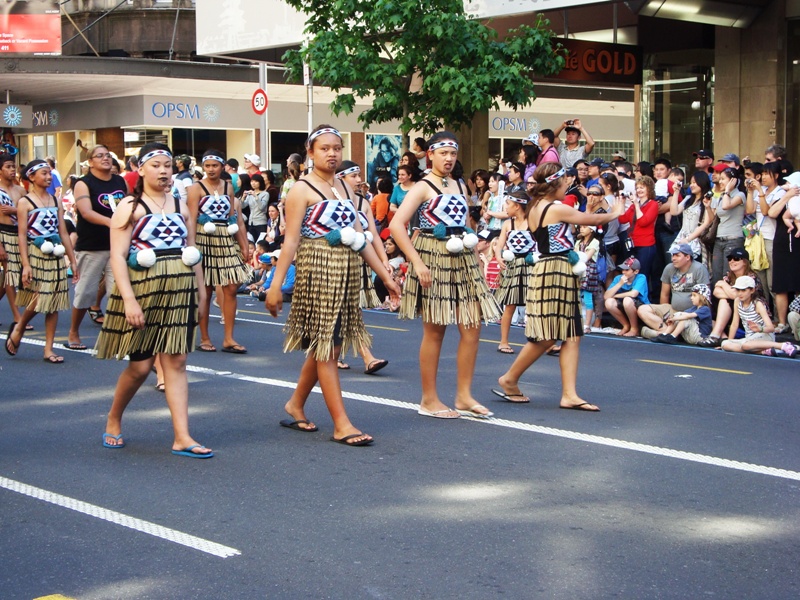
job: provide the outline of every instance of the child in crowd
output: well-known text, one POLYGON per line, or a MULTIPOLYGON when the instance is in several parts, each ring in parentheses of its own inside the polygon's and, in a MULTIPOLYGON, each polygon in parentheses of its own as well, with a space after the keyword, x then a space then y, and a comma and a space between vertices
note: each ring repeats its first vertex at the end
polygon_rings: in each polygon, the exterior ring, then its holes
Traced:
POLYGON ((696 345, 703 339, 709 335, 713 327, 711 307, 711 290, 706 284, 699 284, 692 287, 691 298, 692 306, 685 311, 676 312, 669 317, 666 322, 667 326, 666 331, 651 340, 656 343, 677 344, 681 336, 687 344, 696 345))
POLYGON ((737 279, 733 286, 737 293, 736 307, 729 330, 729 339, 723 341, 720 347, 724 350, 734 352, 760 352, 768 356, 784 356, 793 357, 797 354, 798 348, 790 342, 782 343, 776 342, 774 333, 775 327, 771 320, 764 300, 755 295, 755 280, 749 276, 742 276, 737 279), (742 339, 733 339, 741 324, 746 336, 742 339))
MULTIPOLYGON (((602 298, 602 290, 600 281, 598 276, 597 259, 600 249, 600 243, 597 228, 593 226, 584 225, 579 227, 579 236, 576 246, 577 250, 584 252, 587 256, 585 273, 581 280, 580 286, 584 311, 584 333, 590 333, 595 314, 595 297, 602 298)), ((597 303, 598 316, 602 314, 602 303, 597 303)))
POLYGON ((482 272, 489 289, 493 292, 498 289, 500 277, 500 265, 496 257, 496 251, 498 238, 494 237, 490 230, 486 229, 478 233, 479 241, 477 247, 482 272))
POLYGON ((640 273, 641 265, 638 259, 631 257, 617 267, 623 272, 614 278, 604 295, 606 309, 623 326, 619 334, 628 337, 635 337, 639 335, 638 307, 644 304, 649 304, 647 277, 640 273))

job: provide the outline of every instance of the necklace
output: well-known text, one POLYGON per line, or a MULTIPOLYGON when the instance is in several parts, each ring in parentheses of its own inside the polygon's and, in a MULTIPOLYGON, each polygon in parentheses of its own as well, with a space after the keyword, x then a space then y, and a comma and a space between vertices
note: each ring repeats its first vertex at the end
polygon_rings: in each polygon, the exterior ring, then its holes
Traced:
POLYGON ((448 176, 437 173, 434 169, 431 169, 431 174, 435 175, 441 179, 442 185, 444 188, 448 187, 449 182, 447 177, 448 176))
POLYGON ((315 175, 319 180, 323 182, 330 187, 333 194, 338 200, 343 201, 341 196, 335 187, 335 178, 333 183, 329 182, 322 177, 315 172, 317 171, 312 171, 312 175, 315 175))
POLYGON ((49 204, 50 200, 50 199, 49 195, 47 196, 43 199, 38 192, 34 188, 33 192, 44 208, 46 204, 49 204))
MULTIPOLYGON (((219 190, 220 184, 219 180, 218 180, 213 191, 213 193, 214 199, 218 201, 220 197, 219 190)), ((225 189, 225 185, 223 181, 223 193, 225 189)), ((212 181, 209 179, 206 180, 210 183, 212 181)))
POLYGON ((162 216, 165 216, 165 206, 167 202, 168 198, 168 197, 165 193, 163 201, 159 206, 157 202, 157 201, 148 194, 144 192, 143 191, 143 195, 145 196, 152 202, 159 207, 162 216))

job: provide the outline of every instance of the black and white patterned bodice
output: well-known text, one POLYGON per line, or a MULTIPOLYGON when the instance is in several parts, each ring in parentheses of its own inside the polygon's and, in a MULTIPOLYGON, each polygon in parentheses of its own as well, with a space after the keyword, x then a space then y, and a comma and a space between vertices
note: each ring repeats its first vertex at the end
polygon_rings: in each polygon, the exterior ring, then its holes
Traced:
POLYGON ((418 213, 420 220, 420 227, 424 229, 431 229, 440 223, 447 227, 466 227, 466 222, 469 206, 466 197, 460 194, 440 194, 422 203, 418 209, 418 213))
POLYGON ((232 203, 229 195, 204 195, 199 202, 199 215, 205 215, 214 221, 221 222, 227 222, 231 214, 232 203))
POLYGON ((148 213, 138 220, 133 230, 131 242, 130 251, 134 252, 145 249, 162 250, 169 250, 180 249, 184 247, 188 231, 183 215, 177 212, 164 214, 156 213, 148 213))
POLYGON ((508 232, 506 240, 506 247, 513 253, 518 255, 523 254, 527 254, 534 251, 536 247, 536 244, 530 231, 526 229, 522 230, 513 230, 513 229, 508 232))
POLYGON ((538 249, 543 255, 562 254, 574 249, 574 239, 570 225, 566 223, 556 223, 551 225, 543 226, 536 230, 534 236, 538 249))
POLYGON ((352 227, 357 217, 357 212, 351 200, 326 199, 308 207, 306 211, 301 229, 301 236, 313 239, 323 237, 331 231, 348 226, 352 227))
POLYGON ((59 224, 57 207, 46 207, 32 209, 28 214, 27 237, 31 239, 38 237, 46 237, 58 234, 58 226, 59 224))
MULTIPOLYGON (((12 208, 16 208, 11 198, 8 193, 4 190, 0 189, 0 206, 7 206, 12 208)), ((17 218, 15 214, 10 215, 12 225, 17 225, 17 218)))

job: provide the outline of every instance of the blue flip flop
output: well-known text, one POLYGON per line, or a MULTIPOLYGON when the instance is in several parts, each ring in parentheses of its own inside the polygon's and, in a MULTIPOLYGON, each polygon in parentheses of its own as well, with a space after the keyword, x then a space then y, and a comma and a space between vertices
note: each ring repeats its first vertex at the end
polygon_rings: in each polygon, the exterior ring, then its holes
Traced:
POLYGON ((186 448, 182 450, 173 450, 171 451, 173 455, 184 456, 186 457, 203 459, 210 458, 214 456, 213 452, 203 454, 197 453, 192 452, 193 449, 198 448, 204 449, 206 447, 196 444, 186 448))
POLYGON ((103 447, 111 449, 120 449, 125 447, 125 443, 112 445, 112 444, 107 443, 106 439, 109 438, 119 441, 122 437, 122 434, 116 435, 109 434, 105 432, 102 437, 103 441, 103 447))

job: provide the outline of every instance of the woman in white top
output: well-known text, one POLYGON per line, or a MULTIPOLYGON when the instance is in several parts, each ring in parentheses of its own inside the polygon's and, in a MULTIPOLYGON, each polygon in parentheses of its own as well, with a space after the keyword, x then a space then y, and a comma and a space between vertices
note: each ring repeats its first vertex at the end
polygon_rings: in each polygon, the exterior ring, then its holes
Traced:
POLYGON ((769 208, 783 197, 786 192, 779 183, 780 171, 779 163, 775 162, 762 165, 758 174, 750 167, 746 170, 747 184, 746 214, 755 214, 759 230, 762 235, 769 264, 767 268, 756 272, 767 297, 771 296, 773 273, 773 244, 776 231, 776 220, 768 216, 769 208))
POLYGON ((706 196, 711 190, 711 181, 706 171, 697 171, 690 177, 689 188, 690 193, 685 199, 681 200, 681 187, 676 185, 670 201, 670 215, 675 216, 683 214, 683 225, 672 246, 677 246, 681 244, 687 244, 691 247, 695 260, 701 260, 703 264, 708 264, 708 250, 699 238, 708 228, 711 224, 712 215, 710 210, 706 210, 703 201, 706 196))

